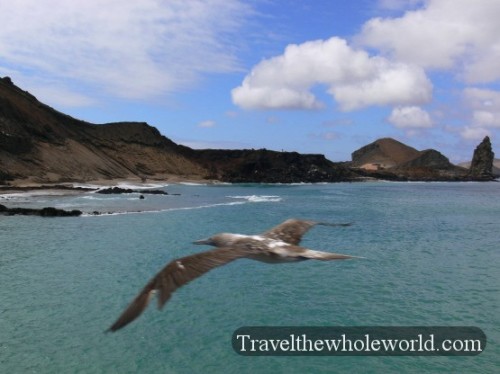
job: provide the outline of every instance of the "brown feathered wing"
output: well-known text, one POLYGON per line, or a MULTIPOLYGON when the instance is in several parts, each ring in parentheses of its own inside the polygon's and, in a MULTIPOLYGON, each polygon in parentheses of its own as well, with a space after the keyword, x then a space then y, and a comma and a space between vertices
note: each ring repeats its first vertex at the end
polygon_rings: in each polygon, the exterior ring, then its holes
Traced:
POLYGON ((316 225, 331 226, 335 227, 338 226, 350 226, 352 223, 331 223, 321 222, 306 220, 292 219, 288 219, 279 225, 274 227, 261 235, 272 239, 284 241, 284 242, 295 245, 298 245, 302 239, 303 235, 311 228, 316 225))
POLYGON ((230 248, 220 248, 199 253, 174 260, 169 263, 148 282, 148 283, 124 311, 108 331, 115 331, 125 326, 134 320, 144 311, 153 295, 154 291, 158 291, 158 306, 160 310, 175 291, 179 288, 209 271, 215 268, 226 264, 237 259, 245 257, 247 253, 241 250, 230 248))

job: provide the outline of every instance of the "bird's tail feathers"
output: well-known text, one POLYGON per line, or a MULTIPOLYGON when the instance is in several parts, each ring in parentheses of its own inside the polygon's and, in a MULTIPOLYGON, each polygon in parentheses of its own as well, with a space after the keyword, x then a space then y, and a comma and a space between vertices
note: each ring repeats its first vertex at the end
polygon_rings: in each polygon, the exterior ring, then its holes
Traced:
POLYGON ((313 250, 308 250, 304 253, 300 255, 302 256, 311 259, 319 260, 324 261, 337 260, 341 260, 359 258, 363 258, 365 257, 354 256, 336 253, 319 251, 313 250))

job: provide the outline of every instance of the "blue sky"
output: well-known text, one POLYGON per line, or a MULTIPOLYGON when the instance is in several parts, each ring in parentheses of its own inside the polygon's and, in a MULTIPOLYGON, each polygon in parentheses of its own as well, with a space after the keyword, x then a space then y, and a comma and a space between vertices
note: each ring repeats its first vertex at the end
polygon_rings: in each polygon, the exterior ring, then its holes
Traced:
POLYGON ((455 162, 470 160, 474 147, 489 134, 495 150, 500 132, 500 22, 500 0, 338 0, 334 1, 222 0, 144 0, 140 1, 92 0, 77 2, 58 0, 0 0, 0 76, 10 76, 17 85, 31 92, 41 101, 77 118, 96 123, 123 121, 146 121, 176 142, 196 148, 262 148, 324 154, 333 161, 350 160, 351 152, 381 137, 393 137, 419 149, 436 148, 455 162))

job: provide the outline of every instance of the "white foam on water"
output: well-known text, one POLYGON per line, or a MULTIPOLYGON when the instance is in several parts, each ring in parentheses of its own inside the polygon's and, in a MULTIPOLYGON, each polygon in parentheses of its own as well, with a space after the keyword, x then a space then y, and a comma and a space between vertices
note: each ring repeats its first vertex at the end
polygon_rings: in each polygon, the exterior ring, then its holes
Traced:
POLYGON ((144 183, 136 184, 129 182, 121 182, 116 185, 116 186, 120 188, 135 189, 139 190, 141 189, 162 188, 168 186, 169 186, 169 184, 163 183, 164 184, 154 183, 144 183))
POLYGON ((90 195, 87 195, 79 197, 82 199, 89 200, 103 201, 118 200, 122 199, 124 198, 119 195, 117 196, 113 196, 101 194, 94 194, 90 195))
POLYGON ((97 215, 90 213, 83 213, 81 217, 92 217, 109 216, 131 214, 139 214, 158 213, 172 211, 188 210, 201 209, 211 208, 219 206, 228 206, 245 204, 245 202, 230 202, 228 203, 223 203, 209 204, 190 207, 184 207, 168 208, 156 210, 133 211, 115 212, 102 212, 97 215))
POLYGON ((33 190, 29 191, 17 192, 10 193, 6 193, 1 195, 2 197, 7 199, 18 198, 25 198, 41 196, 61 196, 68 195, 68 192, 65 190, 33 190))
POLYGON ((239 199, 243 199, 248 201, 249 202, 278 202, 282 200, 283 199, 279 196, 273 195, 243 195, 239 196, 227 196, 228 198, 239 199))
POLYGON ((180 185, 191 186, 204 186, 208 185, 208 183, 204 183, 190 182, 179 182, 180 185))

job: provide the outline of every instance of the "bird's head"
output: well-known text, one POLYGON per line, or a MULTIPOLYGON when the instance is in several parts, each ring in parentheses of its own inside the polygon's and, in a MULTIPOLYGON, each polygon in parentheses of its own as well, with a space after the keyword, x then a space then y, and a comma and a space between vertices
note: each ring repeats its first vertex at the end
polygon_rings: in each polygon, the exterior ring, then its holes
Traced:
POLYGON ((209 245, 217 247, 227 247, 232 245, 237 239, 241 238, 242 237, 234 234, 225 233, 221 233, 205 239, 198 240, 193 242, 193 244, 202 245, 209 245))

